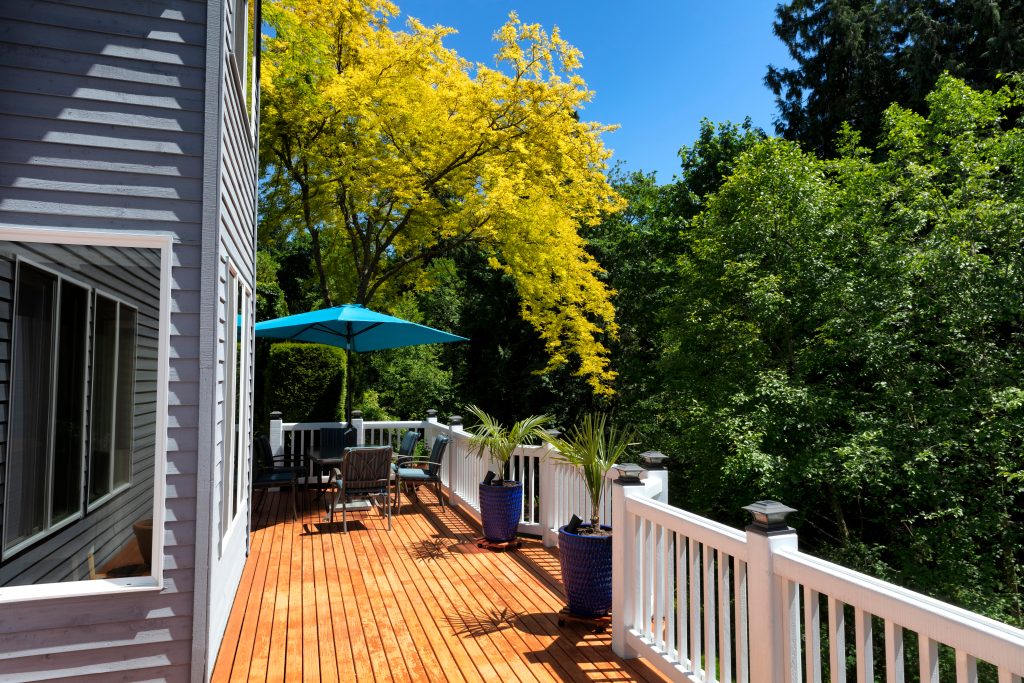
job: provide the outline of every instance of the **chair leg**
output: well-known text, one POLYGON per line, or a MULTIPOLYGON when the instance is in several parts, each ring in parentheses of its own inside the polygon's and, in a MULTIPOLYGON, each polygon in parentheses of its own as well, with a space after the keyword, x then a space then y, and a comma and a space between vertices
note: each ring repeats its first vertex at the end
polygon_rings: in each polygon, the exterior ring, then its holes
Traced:
POLYGON ((296 504, 296 495, 297 483, 294 478, 291 484, 291 504, 293 516, 293 521, 298 521, 297 509, 296 504))
POLYGON ((437 494, 438 499, 440 504, 443 511, 445 506, 444 500, 442 495, 442 491, 440 482, 438 479, 435 483, 437 494))
POLYGON ((396 507, 399 513, 401 509, 401 480, 400 475, 396 475, 396 489, 395 493, 396 501, 396 507))
POLYGON ((343 533, 347 533, 347 496, 344 489, 340 489, 342 501, 343 523, 343 533))

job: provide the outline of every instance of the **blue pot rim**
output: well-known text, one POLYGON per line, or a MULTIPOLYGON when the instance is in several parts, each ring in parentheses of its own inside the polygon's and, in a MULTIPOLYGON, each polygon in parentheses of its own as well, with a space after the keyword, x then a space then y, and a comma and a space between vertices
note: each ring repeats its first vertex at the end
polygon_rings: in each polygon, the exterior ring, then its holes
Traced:
MULTIPOLYGON (((567 531, 567 525, 559 528, 557 533, 576 538, 601 540, 610 539, 612 535, 606 536, 598 536, 578 534, 567 531)), ((601 525, 601 529, 611 532, 612 530, 611 526, 605 525, 601 525)), ((588 528, 591 525, 587 524, 588 528)))
POLYGON ((493 486, 490 484, 479 483, 479 488, 483 489, 492 490, 515 489, 522 488, 522 482, 514 480, 504 480, 505 485, 499 486, 493 486))

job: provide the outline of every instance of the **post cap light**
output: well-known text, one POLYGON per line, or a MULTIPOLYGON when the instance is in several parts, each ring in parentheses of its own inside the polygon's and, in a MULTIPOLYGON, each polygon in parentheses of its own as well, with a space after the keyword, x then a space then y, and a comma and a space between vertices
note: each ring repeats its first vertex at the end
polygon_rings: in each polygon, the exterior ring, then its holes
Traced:
POLYGON ((647 465, 649 469, 656 470, 664 468, 664 464, 668 457, 667 455, 659 451, 652 450, 641 453, 640 456, 647 465))
POLYGON ((617 477, 615 483, 622 485, 632 485, 641 484, 641 474, 645 471, 643 467, 635 463, 621 463, 616 465, 612 468, 616 471, 617 477))
POLYGON ((462 425, 463 421, 462 416, 456 415, 450 415, 450 426, 462 425))
POLYGON ((352 410, 351 412, 351 416, 353 420, 358 419, 362 419, 362 412, 359 410, 352 410))
POLYGON ((786 517, 797 510, 775 501, 765 500, 744 507, 743 509, 751 513, 753 517, 752 530, 767 534, 791 530, 786 523, 786 517))
POLYGON ((275 411, 271 412, 270 417, 273 420, 281 420, 283 416, 282 412, 278 411, 275 411))
POLYGON ((553 428, 543 430, 545 434, 552 438, 558 438, 563 434, 560 430, 553 428))
POLYGON ((427 415, 428 419, 432 418, 436 418, 439 412, 435 409, 428 409, 427 411, 427 415))

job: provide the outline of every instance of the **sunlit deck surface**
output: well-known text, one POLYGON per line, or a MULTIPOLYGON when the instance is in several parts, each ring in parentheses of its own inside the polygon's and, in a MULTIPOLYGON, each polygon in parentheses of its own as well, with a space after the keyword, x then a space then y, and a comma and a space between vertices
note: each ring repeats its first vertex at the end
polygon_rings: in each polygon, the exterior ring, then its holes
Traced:
POLYGON ((341 531, 340 516, 333 526, 322 522, 323 508, 300 505, 300 521, 292 522, 285 493, 256 492, 251 549, 213 674, 213 681, 540 681, 656 681, 665 680, 642 660, 619 660, 611 650, 609 633, 595 634, 585 625, 557 626, 557 613, 563 605, 557 555, 530 540, 515 552, 491 552, 477 549, 472 541, 480 534, 477 525, 448 507, 442 511, 435 496, 423 488, 417 498, 406 496, 389 534, 385 516, 375 510, 352 513, 347 534, 341 531))

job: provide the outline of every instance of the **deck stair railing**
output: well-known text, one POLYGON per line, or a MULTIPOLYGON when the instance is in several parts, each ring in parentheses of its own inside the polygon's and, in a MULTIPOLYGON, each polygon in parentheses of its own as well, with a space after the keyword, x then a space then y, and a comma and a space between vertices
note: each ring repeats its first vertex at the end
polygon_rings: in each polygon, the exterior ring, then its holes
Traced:
MULTIPOLYGON (((1024 631, 798 551, 796 532, 785 524, 786 507, 768 500, 748 507, 755 521, 742 532, 667 504, 668 476, 665 470, 622 467, 615 470, 603 496, 601 520, 614 528, 613 569, 612 648, 622 658, 642 656, 673 680, 696 682, 777 683, 868 683, 939 682, 940 662, 949 661, 955 683, 1021 683, 1024 672, 1024 631)), ((524 446, 517 450, 511 462, 511 476, 524 484, 524 505, 519 531, 540 535, 549 546, 557 543, 557 529, 573 514, 585 515, 589 505, 578 473, 550 456, 547 446, 524 446)), ((421 429, 427 445, 440 433, 451 439, 442 469, 442 479, 453 504, 479 516, 478 484, 495 464, 474 454, 458 416, 443 425, 432 410, 424 421, 366 422, 353 413, 360 443, 398 443, 406 429, 421 429)), ((276 453, 318 450, 319 428, 340 423, 287 423, 271 420, 271 443, 276 453)))

